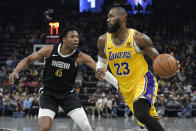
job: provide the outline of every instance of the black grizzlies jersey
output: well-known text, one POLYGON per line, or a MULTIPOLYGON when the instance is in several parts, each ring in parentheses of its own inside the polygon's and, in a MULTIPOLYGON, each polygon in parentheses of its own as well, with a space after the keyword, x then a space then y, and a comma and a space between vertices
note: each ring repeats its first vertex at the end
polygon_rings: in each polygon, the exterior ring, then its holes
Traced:
POLYGON ((73 85, 74 87, 75 80, 77 73, 77 67, 76 60, 80 51, 76 49, 76 50, 73 51, 73 53, 66 55, 62 55, 60 52, 60 50, 61 44, 56 44, 55 46, 54 44, 53 50, 50 56, 46 61, 46 63, 44 71, 43 78, 44 90, 47 90, 56 93, 65 93, 71 90, 73 90, 73 85))

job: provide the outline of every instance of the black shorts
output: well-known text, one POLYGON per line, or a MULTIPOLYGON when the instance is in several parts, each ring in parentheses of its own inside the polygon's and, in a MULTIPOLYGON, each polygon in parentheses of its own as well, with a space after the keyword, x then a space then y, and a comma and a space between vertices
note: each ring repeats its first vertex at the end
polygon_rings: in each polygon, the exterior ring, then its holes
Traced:
POLYGON ((55 95, 53 91, 53 93, 43 92, 40 96, 39 103, 41 108, 44 109, 49 109, 55 112, 56 114, 58 110, 58 106, 62 106, 61 107, 65 113, 66 115, 71 111, 77 108, 81 108, 82 107, 80 101, 80 100, 77 93, 75 91, 73 92, 69 92, 71 93, 64 95, 66 94, 57 94, 55 95))

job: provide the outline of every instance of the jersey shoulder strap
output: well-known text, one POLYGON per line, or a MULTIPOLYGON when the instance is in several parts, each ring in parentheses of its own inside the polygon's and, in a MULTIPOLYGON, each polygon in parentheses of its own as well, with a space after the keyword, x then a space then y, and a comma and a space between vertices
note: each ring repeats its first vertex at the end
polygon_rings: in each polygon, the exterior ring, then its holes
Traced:
POLYGON ((54 44, 53 49, 51 54, 56 54, 57 56, 58 52, 58 48, 60 44, 54 44))
POLYGON ((78 49, 76 49, 76 50, 72 56, 72 57, 77 58, 81 51, 78 49))

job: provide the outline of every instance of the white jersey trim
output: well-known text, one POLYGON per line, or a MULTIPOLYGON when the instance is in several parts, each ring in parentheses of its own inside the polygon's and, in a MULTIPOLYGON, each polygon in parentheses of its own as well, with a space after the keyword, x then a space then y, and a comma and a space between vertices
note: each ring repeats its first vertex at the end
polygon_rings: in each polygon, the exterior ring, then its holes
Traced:
POLYGON ((130 35, 130 30, 132 30, 128 28, 128 33, 125 39, 120 45, 116 45, 114 41, 113 42, 112 33, 111 36, 111 42, 113 45, 113 46, 117 47, 121 47, 126 43, 127 43, 128 40, 130 35))
POLYGON ((65 55, 64 55, 60 52, 61 44, 62 46, 61 42, 58 47, 58 52, 61 57, 65 58, 70 56, 74 54, 76 50, 75 49, 72 53, 65 55))

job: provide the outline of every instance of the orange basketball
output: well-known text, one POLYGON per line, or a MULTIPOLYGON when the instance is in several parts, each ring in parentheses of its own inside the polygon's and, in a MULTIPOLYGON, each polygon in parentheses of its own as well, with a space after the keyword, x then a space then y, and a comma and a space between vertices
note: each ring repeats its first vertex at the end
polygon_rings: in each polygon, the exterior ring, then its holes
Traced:
POLYGON ((159 77, 164 78, 168 78, 176 74, 177 69, 178 69, 177 65, 177 61, 172 55, 168 54, 162 54, 157 57, 155 59, 153 63, 153 67, 154 73, 158 75, 159 77))

